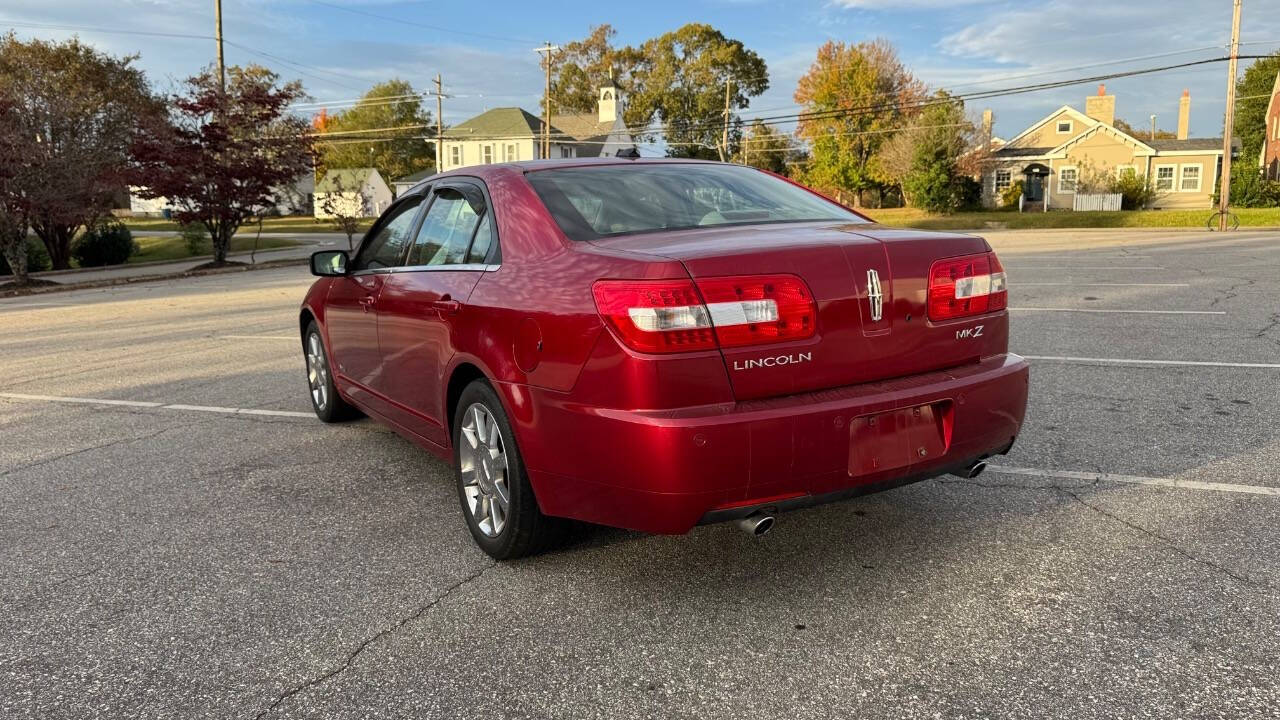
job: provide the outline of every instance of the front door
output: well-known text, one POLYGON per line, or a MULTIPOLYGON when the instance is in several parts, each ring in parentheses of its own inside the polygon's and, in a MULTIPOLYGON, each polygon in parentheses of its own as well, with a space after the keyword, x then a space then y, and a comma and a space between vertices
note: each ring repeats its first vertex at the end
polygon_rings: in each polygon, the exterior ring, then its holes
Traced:
POLYGON ((468 322, 476 322, 476 314, 466 306, 471 293, 496 252, 496 238, 486 197, 480 186, 461 179, 433 187, 431 201, 416 235, 405 266, 388 276, 379 299, 379 341, 386 364, 375 388, 379 393, 396 399, 392 419, 441 447, 448 445, 444 373, 456 351, 458 334, 466 332, 468 322))
POLYGON ((1029 174, 1025 175, 1024 190, 1025 199, 1030 202, 1037 202, 1043 199, 1043 176, 1036 174, 1029 174))
POLYGON ((324 322, 332 364, 337 380, 349 397, 369 407, 376 404, 369 394, 383 368, 383 357, 379 346, 377 326, 377 306, 385 281, 392 269, 400 264, 403 252, 409 241, 414 220, 422 198, 416 196, 399 203, 384 215, 364 239, 347 276, 333 278, 326 298, 324 322))

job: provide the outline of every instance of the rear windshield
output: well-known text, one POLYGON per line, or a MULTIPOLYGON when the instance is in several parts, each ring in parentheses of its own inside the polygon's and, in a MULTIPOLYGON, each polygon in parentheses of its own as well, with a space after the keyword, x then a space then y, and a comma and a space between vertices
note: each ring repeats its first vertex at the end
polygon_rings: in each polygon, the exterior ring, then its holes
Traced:
POLYGON ((651 165, 617 165, 534 171, 526 177, 564 233, 571 239, 583 241, 635 233, 725 225, 818 221, 867 222, 856 214, 789 183, 752 168, 729 165, 659 164, 651 165))

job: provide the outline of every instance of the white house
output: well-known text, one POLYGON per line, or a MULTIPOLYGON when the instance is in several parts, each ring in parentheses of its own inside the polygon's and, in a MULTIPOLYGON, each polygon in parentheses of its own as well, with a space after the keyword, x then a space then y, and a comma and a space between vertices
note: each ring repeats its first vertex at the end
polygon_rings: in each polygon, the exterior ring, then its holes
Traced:
MULTIPOLYGON (((446 130, 442 141, 441 170, 482 164, 540 159, 544 124, 541 118, 517 106, 492 109, 446 130)), ((635 149, 635 141, 623 121, 619 88, 610 80, 599 92, 595 117, 573 113, 551 116, 550 131, 550 158, 597 157, 615 156, 619 151, 635 149)))
POLYGON ((393 201, 394 195, 391 189, 375 168, 342 168, 328 171, 315 187, 315 217, 325 219, 341 215, 365 217, 379 216, 393 201))
POLYGON ((396 179, 392 183, 395 196, 400 197, 403 193, 407 191, 435 173, 435 169, 427 169, 396 179))
MULTIPOLYGON (((300 176, 289 185, 276 188, 271 200, 275 213, 281 215, 312 215, 315 186, 314 172, 310 170, 300 176)), ((129 189, 129 215, 136 217, 156 217, 174 209, 167 197, 145 198, 140 195, 141 188, 132 185, 129 189)))

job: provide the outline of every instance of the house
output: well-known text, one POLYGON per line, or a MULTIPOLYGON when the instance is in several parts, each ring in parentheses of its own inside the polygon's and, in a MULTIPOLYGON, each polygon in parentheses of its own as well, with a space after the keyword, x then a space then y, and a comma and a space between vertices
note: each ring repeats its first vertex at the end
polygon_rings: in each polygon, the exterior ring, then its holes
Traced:
POLYGON ((399 197, 405 192, 427 178, 435 174, 434 168, 413 173, 395 180, 392 183, 395 196, 399 197))
POLYGON ((342 216, 374 217, 380 215, 395 199, 392 191, 375 168, 343 168, 329 170, 315 186, 315 217, 324 219, 342 216))
MULTIPOLYGON (((270 200, 271 205, 266 214, 285 215, 312 215, 315 184, 314 171, 310 170, 298 176, 294 183, 276 188, 270 200)), ((138 217, 154 217, 167 216, 175 210, 167 197, 151 198, 142 197, 140 187, 132 186, 128 188, 128 211, 112 211, 115 215, 138 217)))
POLYGON ((1025 206, 1036 209, 1071 209, 1078 186, 1101 177, 1131 171, 1147 178, 1156 191, 1153 208, 1210 208, 1220 170, 1223 139, 1189 139, 1190 95, 1185 90, 1180 102, 1177 139, 1160 140, 1136 137, 1114 128, 1116 97, 1105 93, 1105 86, 1099 86, 1098 95, 1086 98, 1085 113, 1064 105, 1006 142, 992 146, 982 175, 983 203, 990 207, 998 206, 1001 193, 1017 181, 1022 181, 1025 206))
POLYGON ((1278 72, 1272 89, 1265 116, 1265 128, 1266 134, 1259 161, 1259 166, 1268 180, 1280 180, 1280 72, 1278 72))
MULTIPOLYGON (((445 131, 442 144, 441 171, 480 164, 542 159, 542 140, 545 123, 536 115, 518 107, 504 107, 489 110, 445 131)), ((615 156, 620 150, 635 149, 633 137, 622 120, 620 90, 611 79, 599 90, 596 115, 564 114, 552 115, 549 129, 551 158, 597 157, 615 156)))

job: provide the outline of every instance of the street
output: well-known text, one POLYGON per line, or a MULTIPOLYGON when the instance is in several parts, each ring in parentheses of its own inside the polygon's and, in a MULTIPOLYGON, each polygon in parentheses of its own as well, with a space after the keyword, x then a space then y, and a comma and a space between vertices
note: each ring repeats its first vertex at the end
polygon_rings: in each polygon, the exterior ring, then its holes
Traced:
POLYGON ((850 501, 781 515, 772 534, 755 540, 730 525, 705 526, 675 538, 584 526, 557 552, 497 565, 474 545, 463 522, 449 467, 369 420, 325 426, 310 413, 296 312, 310 278, 304 266, 0 299, 0 718, 364 718, 368 717, 705 718, 1252 718, 1280 716, 1280 302, 1280 232, 1064 231, 987 232, 1010 277, 1011 350, 1032 359, 1029 419, 1011 454, 974 481, 949 476, 850 501))

